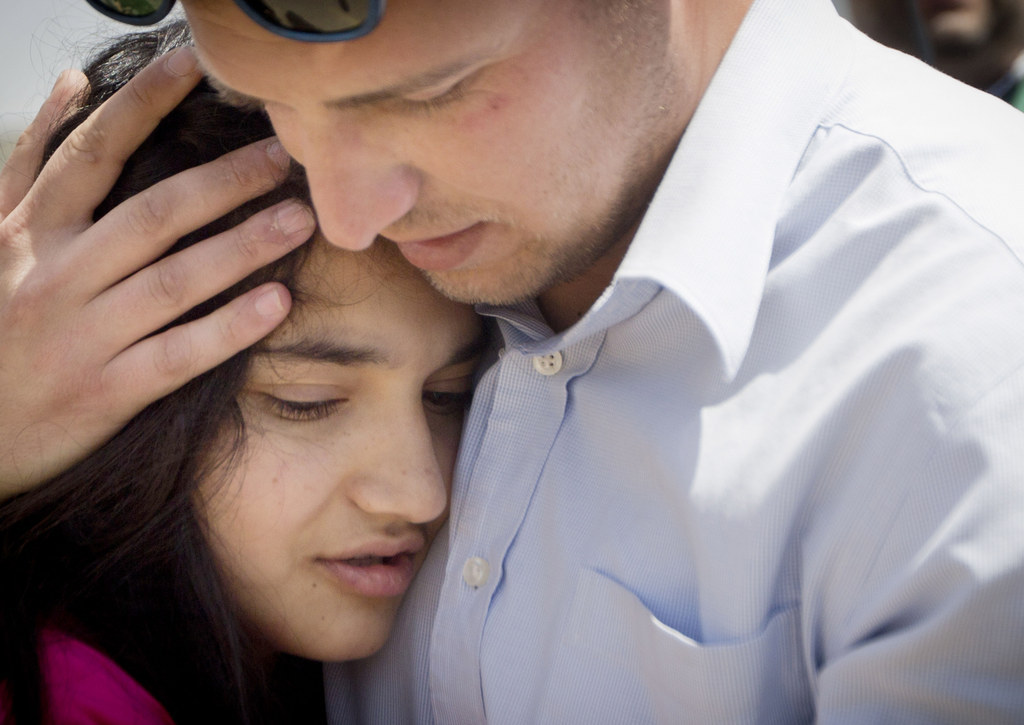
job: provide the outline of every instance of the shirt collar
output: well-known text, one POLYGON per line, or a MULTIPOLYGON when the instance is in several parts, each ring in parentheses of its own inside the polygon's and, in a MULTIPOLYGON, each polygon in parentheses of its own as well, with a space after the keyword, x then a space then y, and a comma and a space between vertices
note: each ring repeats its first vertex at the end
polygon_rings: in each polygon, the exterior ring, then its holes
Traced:
POLYGON ((726 379, 734 378, 747 351, 760 304, 783 197, 831 95, 849 65, 852 46, 849 29, 829 0, 755 0, 680 142, 664 178, 613 281, 638 278, 654 280, 679 297, 704 321, 717 345, 726 379))
POLYGON ((989 93, 1005 100, 1009 101, 1012 93, 1024 77, 1024 51, 1016 59, 1004 75, 987 89, 989 93))

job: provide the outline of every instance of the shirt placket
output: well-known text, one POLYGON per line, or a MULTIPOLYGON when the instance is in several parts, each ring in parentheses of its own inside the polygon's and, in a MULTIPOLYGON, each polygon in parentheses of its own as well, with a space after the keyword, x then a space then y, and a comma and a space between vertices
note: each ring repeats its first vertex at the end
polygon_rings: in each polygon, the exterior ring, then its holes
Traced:
POLYGON ((472 462, 457 474, 466 487, 451 520, 449 557, 438 615, 433 628, 430 671, 434 715, 437 723, 478 723, 486 720, 481 681, 480 654, 484 625, 492 599, 503 583, 503 562, 525 516, 536 485, 565 416, 569 381, 592 364, 600 341, 594 339, 567 350, 550 349, 552 342, 536 342, 522 331, 502 321, 507 344, 496 363, 477 387, 475 406, 485 420, 463 440, 463 461, 472 462))

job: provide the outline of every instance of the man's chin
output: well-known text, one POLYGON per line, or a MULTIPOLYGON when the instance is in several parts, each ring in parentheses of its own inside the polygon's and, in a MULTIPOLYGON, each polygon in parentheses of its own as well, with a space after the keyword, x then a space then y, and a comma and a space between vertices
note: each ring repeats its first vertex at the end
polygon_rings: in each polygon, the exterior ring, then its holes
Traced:
POLYGON ((521 274, 502 275, 478 270, 455 270, 442 272, 430 271, 422 271, 431 285, 443 295, 457 302, 473 304, 485 304, 505 306, 536 298, 546 285, 524 279, 521 274))

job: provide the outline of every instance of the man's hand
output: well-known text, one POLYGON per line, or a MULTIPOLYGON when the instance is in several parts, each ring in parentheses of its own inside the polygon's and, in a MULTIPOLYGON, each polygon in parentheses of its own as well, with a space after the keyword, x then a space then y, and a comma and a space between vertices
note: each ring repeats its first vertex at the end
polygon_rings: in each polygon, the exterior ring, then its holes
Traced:
POLYGON ((154 263, 178 238, 274 187, 285 176, 288 158, 275 140, 257 143, 168 179, 120 205, 94 224, 91 216, 120 173, 123 162, 200 78, 191 49, 180 49, 166 55, 137 76, 72 133, 35 179, 48 133, 71 97, 86 83, 82 75, 66 72, 0 172, 0 499, 27 489, 73 464, 103 443, 142 408, 263 337, 285 318, 291 302, 287 290, 276 282, 260 286, 202 319, 149 336, 188 309, 302 243, 314 229, 312 212, 297 202, 285 202, 257 214, 234 229, 154 263))

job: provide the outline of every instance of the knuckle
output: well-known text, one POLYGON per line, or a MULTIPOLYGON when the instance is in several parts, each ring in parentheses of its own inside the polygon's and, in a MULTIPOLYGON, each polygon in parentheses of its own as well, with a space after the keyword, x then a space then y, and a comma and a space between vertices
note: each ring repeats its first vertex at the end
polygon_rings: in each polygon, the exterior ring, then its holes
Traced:
POLYGON ((109 402, 116 392, 116 388, 101 374, 83 375, 74 380, 74 385, 67 386, 65 390, 69 402, 73 400, 78 401, 78 405, 95 405, 100 401, 109 402))
POLYGON ((4 250, 5 257, 0 264, 0 270, 5 278, 11 274, 11 260, 18 260, 28 256, 24 251, 31 248, 31 242, 33 235, 26 214, 16 210, 3 218, 2 227, 0 234, 0 249, 4 250))
POLYGON ((128 83, 122 88, 122 92, 129 104, 140 110, 146 110, 151 108, 155 101, 153 90, 149 84, 145 82, 145 78, 141 76, 137 76, 133 81, 128 83))
POLYGON ((139 237, 148 238, 159 234, 163 229, 170 215, 170 203, 153 190, 147 190, 135 196, 126 208, 125 221, 131 233, 139 237))
POLYGON ((9 341, 23 331, 29 334, 37 333, 56 296, 55 285, 51 279, 42 275, 30 273, 21 278, 2 304, 2 326, 5 331, 4 337, 9 341))
POLYGON ((253 153, 233 153, 223 158, 224 166, 224 173, 227 183, 246 189, 257 191, 271 189, 274 184, 274 178, 267 167, 268 163, 261 164, 253 158, 253 153))
POLYGON ((12 151, 11 156, 24 154, 27 150, 40 147, 45 139, 45 132, 41 129, 38 121, 32 121, 22 132, 18 137, 12 151))
POLYGON ((235 229, 233 236, 234 240, 235 256, 251 262, 257 262, 262 261, 264 245, 267 235, 267 225, 263 214, 250 219, 235 229))
POLYGON ((154 371, 160 376, 166 378, 179 378, 188 373, 193 365, 193 350, 190 336, 181 330, 174 330, 161 336, 161 343, 155 346, 153 364, 154 371))
POLYGON ((174 258, 167 258, 151 268, 147 276, 149 296, 159 305, 173 308, 177 308, 182 304, 186 294, 186 275, 180 264, 174 258))
POLYGON ((52 299, 52 286, 48 280, 37 274, 29 274, 22 279, 18 285, 16 293, 11 300, 11 304, 19 306, 25 309, 37 309, 48 299, 52 299))
POLYGON ((222 310, 220 314, 213 318, 218 339, 222 340, 226 345, 235 345, 242 335, 240 315, 236 312, 230 315, 222 314, 227 310, 222 310))
POLYGON ((78 164, 95 165, 102 159, 109 137, 101 124, 86 122, 80 126, 67 137, 60 148, 60 153, 68 163, 78 164))
POLYGON ((247 341, 251 332, 251 322, 245 310, 236 308, 232 310, 224 309, 216 320, 218 337, 233 348, 237 348, 247 341))

